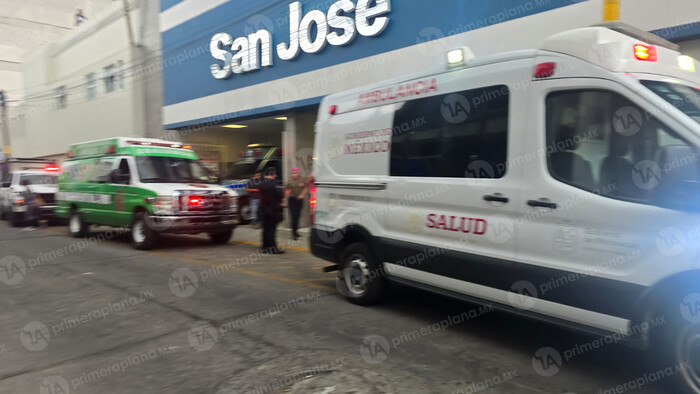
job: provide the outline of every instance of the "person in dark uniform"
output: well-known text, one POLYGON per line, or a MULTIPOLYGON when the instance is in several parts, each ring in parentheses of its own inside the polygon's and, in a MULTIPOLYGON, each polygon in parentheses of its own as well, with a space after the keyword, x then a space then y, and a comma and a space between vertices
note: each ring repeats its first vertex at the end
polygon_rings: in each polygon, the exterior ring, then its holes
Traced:
POLYGON ((285 190, 285 196, 289 210, 291 221, 292 235, 294 240, 298 240, 300 236, 298 232, 300 214, 303 206, 303 202, 308 189, 306 183, 300 178, 300 170, 294 167, 291 171, 291 179, 287 184, 285 190))
POLYGON ((276 231, 280 216, 283 207, 282 202, 284 195, 283 191, 278 189, 276 180, 277 176, 276 172, 274 168, 268 168, 265 172, 265 180, 259 185, 260 201, 259 215, 262 219, 262 251, 271 254, 281 254, 286 253, 278 247, 276 240, 276 231))

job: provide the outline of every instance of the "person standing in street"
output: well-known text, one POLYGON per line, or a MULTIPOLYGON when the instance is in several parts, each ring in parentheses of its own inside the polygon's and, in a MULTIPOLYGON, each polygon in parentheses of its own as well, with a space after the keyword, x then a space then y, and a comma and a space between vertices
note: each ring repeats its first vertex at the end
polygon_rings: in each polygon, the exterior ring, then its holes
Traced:
POLYGON ((281 254, 286 253, 277 246, 276 235, 277 226, 283 206, 282 202, 285 194, 278 188, 276 180, 277 176, 275 168, 269 168, 265 170, 265 179, 258 187, 261 199, 259 213, 262 220, 262 251, 266 253, 275 254, 281 254))
POLYGON ((253 175, 247 182, 246 187, 246 191, 249 197, 249 204, 251 212, 251 223, 252 227, 257 229, 260 228, 260 217, 259 213, 260 201, 260 194, 259 187, 263 180, 262 173, 259 171, 255 171, 253 175))
POLYGON ((300 214, 303 206, 303 202, 308 189, 306 183, 300 178, 300 170, 294 167, 291 171, 291 179, 287 184, 285 188, 285 199, 289 208, 289 210, 291 221, 292 235, 294 240, 298 240, 300 236, 298 232, 300 214))
POLYGON ((34 231, 38 225, 39 213, 38 201, 30 186, 30 182, 25 179, 20 183, 26 190, 22 192, 22 196, 25 201, 24 203, 27 207, 24 217, 24 221, 28 226, 21 231, 34 231))

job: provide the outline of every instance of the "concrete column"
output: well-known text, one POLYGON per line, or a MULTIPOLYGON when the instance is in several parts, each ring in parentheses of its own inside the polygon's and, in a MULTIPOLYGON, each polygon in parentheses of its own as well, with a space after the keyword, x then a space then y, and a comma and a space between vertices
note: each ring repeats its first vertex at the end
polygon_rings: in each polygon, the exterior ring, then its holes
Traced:
MULTIPOLYGON (((290 178, 290 173, 292 168, 300 168, 302 179, 305 181, 311 173, 312 169, 313 146, 315 134, 314 129, 317 116, 315 112, 299 112, 288 114, 283 135, 283 147, 284 161, 282 178, 286 184, 290 178)), ((304 204, 300 219, 300 227, 308 227, 310 224, 310 214, 308 204, 308 194, 307 199, 304 204)), ((289 226, 289 218, 286 213, 284 226, 289 226)))

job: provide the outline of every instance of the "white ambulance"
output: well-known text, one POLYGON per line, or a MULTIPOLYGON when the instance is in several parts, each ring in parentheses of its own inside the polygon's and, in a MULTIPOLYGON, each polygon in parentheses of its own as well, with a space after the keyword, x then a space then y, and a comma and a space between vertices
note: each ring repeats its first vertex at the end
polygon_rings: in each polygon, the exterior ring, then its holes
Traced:
POLYGON ((402 78, 326 97, 322 102, 316 130, 314 175, 317 189, 311 244, 312 253, 334 263, 327 271, 338 270, 337 288, 348 299, 363 306, 377 301, 387 280, 471 301, 492 303, 500 308, 597 335, 621 334, 630 344, 657 348, 654 356, 667 366, 687 361, 694 367, 676 375, 687 391, 700 393, 700 308, 700 75, 695 60, 678 52, 678 47, 656 36, 619 23, 572 30, 548 38, 540 50, 519 51, 478 58, 467 47, 449 51, 441 71, 402 78))

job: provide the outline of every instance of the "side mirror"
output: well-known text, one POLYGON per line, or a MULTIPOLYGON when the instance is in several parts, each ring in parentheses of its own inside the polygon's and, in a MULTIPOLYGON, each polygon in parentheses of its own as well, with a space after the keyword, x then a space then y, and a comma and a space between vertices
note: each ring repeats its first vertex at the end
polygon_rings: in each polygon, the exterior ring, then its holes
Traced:
POLYGON ((110 177, 111 181, 111 183, 116 184, 129 184, 130 178, 131 177, 127 174, 122 173, 117 170, 113 170, 110 177))
POLYGON ((657 154, 657 162, 661 171, 660 182, 656 189, 656 201, 659 206, 671 209, 700 213, 700 151, 688 146, 673 145, 660 148, 657 154))

